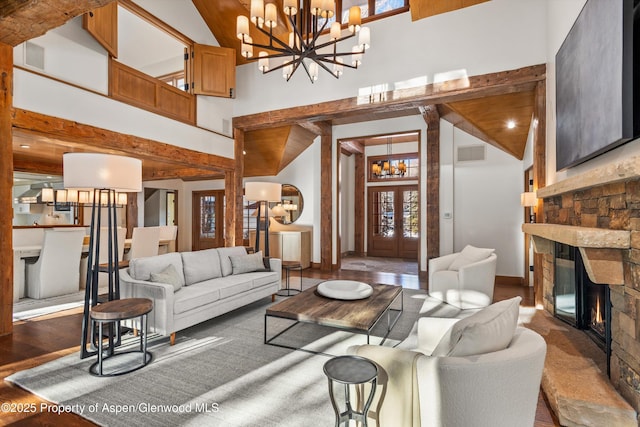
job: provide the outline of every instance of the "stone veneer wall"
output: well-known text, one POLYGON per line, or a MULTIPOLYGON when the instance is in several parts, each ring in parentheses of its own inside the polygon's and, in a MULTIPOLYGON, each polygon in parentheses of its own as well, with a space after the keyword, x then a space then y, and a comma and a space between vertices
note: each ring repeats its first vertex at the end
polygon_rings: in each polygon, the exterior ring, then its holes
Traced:
MULTIPOLYGON (((618 391, 636 410, 640 413, 640 178, 630 181, 601 185, 544 199, 544 222, 556 224, 631 231, 631 248, 623 254, 625 285, 610 286, 612 307, 612 334, 611 381, 618 391)), ((543 265, 543 293, 545 309, 553 313, 553 288, 554 274, 553 255, 545 254, 543 265)))

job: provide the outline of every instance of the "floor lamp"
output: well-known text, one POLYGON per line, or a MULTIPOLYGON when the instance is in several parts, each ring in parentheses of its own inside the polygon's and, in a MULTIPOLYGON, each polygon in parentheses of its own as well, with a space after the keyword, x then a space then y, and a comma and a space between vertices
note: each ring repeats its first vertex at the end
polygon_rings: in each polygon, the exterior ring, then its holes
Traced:
POLYGON ((282 186, 280 183, 262 182, 245 182, 245 196, 248 201, 253 201, 258 203, 258 209, 256 231, 255 252, 260 251, 260 227, 261 217, 264 217, 265 223, 265 233, 264 256, 269 258, 269 232, 268 227, 269 225, 268 202, 280 202, 282 186), (264 203, 264 208, 262 207, 264 203))
MULTIPOLYGON (((120 299, 118 263, 117 206, 116 192, 140 192, 142 188, 142 160, 121 156, 98 153, 64 153, 63 158, 63 176, 65 188, 89 192, 92 196, 89 201, 92 207, 89 241, 89 245, 81 343, 81 359, 97 354, 97 340, 103 337, 97 337, 89 321, 90 309, 98 304, 98 272, 106 272, 108 277, 108 300, 120 299), (108 262, 100 266, 100 233, 105 222, 108 235, 108 262), (92 342, 87 342, 90 335, 92 342)), ((115 345, 120 345, 120 327, 109 330, 109 348, 112 352, 115 345)))

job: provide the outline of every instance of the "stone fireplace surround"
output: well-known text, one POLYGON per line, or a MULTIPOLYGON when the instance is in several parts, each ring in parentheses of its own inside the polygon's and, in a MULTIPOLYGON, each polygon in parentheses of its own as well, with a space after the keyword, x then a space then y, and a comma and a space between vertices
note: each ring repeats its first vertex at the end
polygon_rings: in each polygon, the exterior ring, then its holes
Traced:
POLYGON ((610 382, 618 392, 636 411, 640 413, 640 157, 634 157, 626 160, 592 170, 538 190, 537 197, 543 200, 544 223, 523 224, 523 231, 531 235, 536 253, 543 254, 543 304, 546 311, 554 313, 553 282, 553 242, 559 242, 578 247, 584 259, 586 269, 592 281, 610 287, 612 308, 612 346, 610 382))

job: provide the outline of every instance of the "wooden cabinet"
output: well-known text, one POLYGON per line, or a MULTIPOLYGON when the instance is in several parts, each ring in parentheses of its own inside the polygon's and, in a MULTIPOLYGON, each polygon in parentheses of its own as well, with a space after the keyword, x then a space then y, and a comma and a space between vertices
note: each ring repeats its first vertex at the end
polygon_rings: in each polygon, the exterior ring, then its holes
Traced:
MULTIPOLYGON (((301 263, 303 269, 310 267, 311 261, 311 230, 306 230, 302 231, 270 231, 269 236, 270 257, 279 258, 284 261, 296 261, 301 263)), ((255 230, 251 230, 249 236, 250 246, 255 247, 255 230)), ((261 233, 260 246, 260 250, 264 250, 264 235, 261 233)))

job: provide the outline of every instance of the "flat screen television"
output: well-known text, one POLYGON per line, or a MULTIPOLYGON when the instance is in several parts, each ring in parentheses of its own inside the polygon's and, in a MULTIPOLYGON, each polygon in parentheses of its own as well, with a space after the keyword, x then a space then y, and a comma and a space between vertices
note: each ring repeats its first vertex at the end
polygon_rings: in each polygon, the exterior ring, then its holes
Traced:
POLYGON ((638 20, 640 0, 588 0, 556 55, 556 161, 557 171, 577 165, 616 147, 640 135, 640 109, 639 96, 640 88, 639 67, 637 63, 640 59, 638 37, 640 25, 634 25, 638 20))

